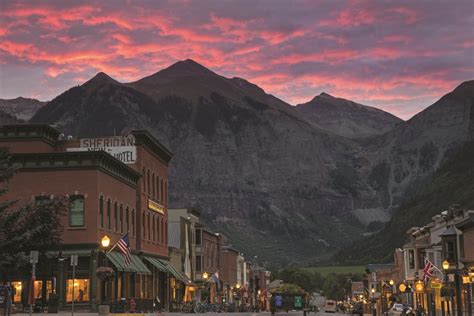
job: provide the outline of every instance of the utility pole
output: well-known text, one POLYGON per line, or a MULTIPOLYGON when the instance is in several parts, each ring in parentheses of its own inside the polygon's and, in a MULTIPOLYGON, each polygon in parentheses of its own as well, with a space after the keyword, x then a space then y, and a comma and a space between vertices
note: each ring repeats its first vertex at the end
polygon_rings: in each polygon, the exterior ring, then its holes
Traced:
POLYGON ((76 255, 72 255, 71 257, 72 275, 73 280, 72 281, 72 306, 71 315, 74 316, 74 291, 75 285, 74 287, 75 279, 75 267, 77 266, 78 262, 78 256, 76 255))

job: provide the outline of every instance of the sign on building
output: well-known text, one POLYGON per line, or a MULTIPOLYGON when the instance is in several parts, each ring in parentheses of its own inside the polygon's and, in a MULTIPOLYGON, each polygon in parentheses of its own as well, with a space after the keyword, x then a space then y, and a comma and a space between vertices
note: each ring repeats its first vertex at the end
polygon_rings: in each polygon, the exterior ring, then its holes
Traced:
POLYGON ((119 160, 126 164, 132 164, 136 162, 137 156, 137 150, 135 144, 135 140, 134 135, 130 134, 126 136, 117 136, 102 138, 92 138, 80 139, 80 147, 72 148, 67 148, 67 151, 73 152, 76 151, 105 151, 119 160))

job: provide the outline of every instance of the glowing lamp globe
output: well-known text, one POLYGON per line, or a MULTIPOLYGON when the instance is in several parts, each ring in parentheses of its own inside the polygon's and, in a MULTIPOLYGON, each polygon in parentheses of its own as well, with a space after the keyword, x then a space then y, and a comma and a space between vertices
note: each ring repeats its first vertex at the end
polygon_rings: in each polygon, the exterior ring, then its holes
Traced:
POLYGON ((101 240, 101 244, 103 248, 108 248, 110 244, 110 239, 106 234, 101 240))
POLYGON ((444 260, 442 264, 442 266, 444 270, 448 270, 449 268, 449 262, 448 260, 444 260))

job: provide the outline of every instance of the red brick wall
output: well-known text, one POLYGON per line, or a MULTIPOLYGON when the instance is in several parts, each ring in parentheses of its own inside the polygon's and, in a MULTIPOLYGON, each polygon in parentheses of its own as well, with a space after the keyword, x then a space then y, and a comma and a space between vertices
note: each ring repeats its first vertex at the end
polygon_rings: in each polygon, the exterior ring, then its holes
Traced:
MULTIPOLYGON (((104 234, 108 234, 114 244, 121 236, 121 232, 114 232, 99 229, 99 198, 100 194, 128 205, 133 205, 135 202, 135 188, 125 184, 98 170, 73 170, 21 171, 21 170, 14 175, 9 184, 9 189, 6 195, 2 197, 2 200, 19 200, 19 205, 30 203, 34 201, 35 196, 65 195, 84 195, 84 200, 85 226, 80 228, 73 228, 69 227, 69 215, 64 216, 61 221, 64 229, 63 238, 63 244, 99 243, 104 234)), ((130 243, 133 250, 135 247, 135 243, 133 238, 130 243)), ((106 211, 104 207, 104 218, 106 211)))
POLYGON ((237 282, 237 253, 231 250, 225 250, 225 249, 221 251, 222 257, 222 263, 220 276, 224 284, 228 284, 230 286, 234 286, 237 282))
POLYGON ((10 153, 33 153, 31 152, 40 153, 55 152, 56 148, 48 143, 44 141, 40 140, 29 140, 21 141, 17 140, 13 141, 5 140, 1 140, 1 146, 8 149, 10 153))
POLYGON ((168 180, 168 166, 152 153, 142 146, 137 146, 137 155, 138 159, 136 163, 130 166, 142 174, 142 178, 139 182, 137 194, 137 209, 140 209, 138 220, 140 224, 141 242, 141 250, 148 253, 157 254, 163 256, 168 256, 168 225, 167 221, 168 215, 168 196, 167 192, 168 180), (152 200, 164 206, 164 215, 148 209, 148 199, 152 200), (155 240, 153 240, 153 232, 150 233, 150 239, 148 236, 148 216, 150 216, 150 230, 154 229, 152 223, 154 218, 155 226, 155 240), (145 234, 144 234, 142 221, 144 215, 145 217, 145 234), (148 172, 150 175, 150 183, 148 186, 148 172))

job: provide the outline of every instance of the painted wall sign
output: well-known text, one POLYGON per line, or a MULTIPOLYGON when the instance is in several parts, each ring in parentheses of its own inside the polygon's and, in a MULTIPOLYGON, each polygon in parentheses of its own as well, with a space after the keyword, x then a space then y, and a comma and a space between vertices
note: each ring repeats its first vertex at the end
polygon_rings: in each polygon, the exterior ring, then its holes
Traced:
POLYGON ((164 215, 164 206, 158 203, 151 200, 148 200, 148 207, 149 209, 164 215))
POLYGON ((126 164, 132 164, 136 162, 137 156, 137 150, 135 144, 135 140, 134 135, 130 134, 126 136, 117 136, 101 138, 92 138, 80 139, 80 147, 74 148, 67 148, 67 151, 105 151, 119 160, 126 164))
POLYGON ((67 151, 101 151, 105 151, 119 160, 126 164, 132 164, 136 162, 137 156, 137 151, 136 146, 122 146, 118 147, 87 147, 71 148, 67 148, 67 151))

